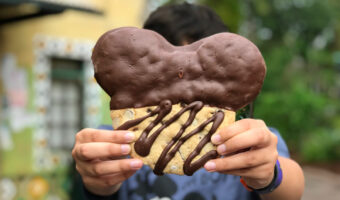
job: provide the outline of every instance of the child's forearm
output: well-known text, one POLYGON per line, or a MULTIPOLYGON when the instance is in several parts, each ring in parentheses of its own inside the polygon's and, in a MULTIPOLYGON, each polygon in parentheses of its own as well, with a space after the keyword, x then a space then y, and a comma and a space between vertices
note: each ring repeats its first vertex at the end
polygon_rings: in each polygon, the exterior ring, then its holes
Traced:
POLYGON ((294 161, 290 159, 282 157, 279 157, 279 159, 281 167, 283 174, 283 179, 281 185, 271 193, 261 195, 261 199, 266 200, 297 200, 301 199, 304 189, 304 177, 303 172, 300 166, 294 161))

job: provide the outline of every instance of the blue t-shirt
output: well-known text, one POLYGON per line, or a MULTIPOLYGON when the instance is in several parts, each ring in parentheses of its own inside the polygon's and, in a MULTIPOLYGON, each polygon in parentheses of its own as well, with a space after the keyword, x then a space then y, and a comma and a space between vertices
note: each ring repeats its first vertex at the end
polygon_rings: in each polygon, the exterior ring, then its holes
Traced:
MULTIPOLYGON (((119 191, 115 195, 108 197, 104 197, 101 199, 136 200, 213 200, 255 200, 260 198, 255 193, 247 191, 240 182, 240 177, 236 176, 223 174, 215 172, 211 173, 202 168, 194 173, 192 176, 182 176, 171 174, 166 174, 162 176, 156 176, 148 166, 144 166, 139 170, 136 173, 123 183, 119 191)), ((288 149, 284 141, 278 131, 274 128, 270 128, 271 131, 278 136, 278 142, 277 149, 280 156, 289 157, 288 149)), ((85 193, 88 199, 100 199, 98 196, 92 195, 86 191, 85 193)))

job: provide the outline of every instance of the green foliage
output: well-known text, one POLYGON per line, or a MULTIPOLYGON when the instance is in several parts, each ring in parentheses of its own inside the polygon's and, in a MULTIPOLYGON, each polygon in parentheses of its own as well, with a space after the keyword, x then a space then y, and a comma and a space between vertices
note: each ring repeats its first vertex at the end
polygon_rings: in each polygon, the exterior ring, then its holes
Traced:
POLYGON ((270 12, 263 13, 257 6, 258 1, 252 1, 249 5, 252 17, 261 22, 251 33, 258 33, 250 36, 259 46, 266 60, 268 72, 262 93, 259 97, 255 106, 256 117, 262 118, 270 125, 277 127, 286 139, 292 151, 302 154, 304 160, 313 161, 339 159, 340 155, 335 153, 335 147, 336 141, 331 133, 340 133, 340 129, 334 126, 334 120, 338 118, 340 112, 339 99, 339 93, 334 95, 334 91, 340 91, 340 86, 335 84, 340 75, 336 68, 332 58, 334 53, 332 41, 334 40, 336 32, 335 28, 334 11, 327 1, 311 1, 306 4, 298 4, 299 0, 289 0, 284 3, 276 1, 266 1, 270 8, 270 12), (265 28, 272 31, 272 39, 263 39, 257 30, 265 28))
MULTIPOLYGON (((324 161, 340 159, 340 69, 340 15, 340 0, 258 0, 254 1, 248 0, 241 1, 225 0, 196 0, 196 2, 209 6, 219 14, 224 22, 230 27, 231 32, 236 32, 246 37, 255 43, 261 51, 266 61, 267 69, 267 76, 261 93, 255 103, 255 118, 261 118, 269 125, 277 128, 286 140, 291 151, 300 154, 303 160, 310 161, 324 161)), ((183 0, 169 0, 173 2, 183 2, 183 0)))
POLYGON ((238 29, 238 24, 241 22, 242 18, 240 5, 238 1, 232 0, 222 0, 224 1, 218 0, 208 0, 210 1, 205 1, 205 5, 206 5, 214 10, 221 18, 228 27, 230 30, 230 32, 236 32, 238 29))
POLYGON ((327 1, 278 0, 236 1, 208 1, 202 0, 201 2, 213 7, 226 22, 234 21, 238 23, 238 32, 253 41, 260 49, 266 61, 267 67, 267 76, 261 93, 255 103, 255 117, 264 119, 268 125, 278 128, 287 142, 291 151, 300 154, 305 161, 320 161, 340 159, 339 147, 340 123, 340 85, 339 81, 340 75, 340 58, 335 50, 339 48, 340 42, 336 40, 340 32, 339 14, 340 2, 331 0, 327 1), (236 10, 230 13, 230 9, 236 10))
POLYGON ((317 95, 306 87, 303 83, 294 83, 292 90, 280 91, 280 90, 268 92, 262 92, 256 102, 256 117, 264 119, 268 125, 273 126, 279 129, 286 139, 292 150, 295 151, 299 150, 298 146, 305 136, 314 131, 315 127, 329 124, 329 122, 325 120, 323 114, 324 108, 328 103, 327 98, 317 95))
POLYGON ((323 161, 321 162, 336 160, 340 157, 340 132, 336 132, 336 131, 331 132, 328 130, 316 130, 305 139, 302 144, 301 154, 304 161, 323 161))

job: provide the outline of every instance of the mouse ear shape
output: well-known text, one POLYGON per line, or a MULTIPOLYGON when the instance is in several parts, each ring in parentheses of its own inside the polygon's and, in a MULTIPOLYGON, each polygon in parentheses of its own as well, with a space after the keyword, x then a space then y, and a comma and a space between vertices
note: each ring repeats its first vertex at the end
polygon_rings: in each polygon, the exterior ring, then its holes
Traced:
POLYGON ((123 27, 105 33, 98 41, 94 48, 92 58, 95 69, 95 78, 100 85, 111 97, 110 106, 111 110, 127 108, 135 108, 158 105, 164 100, 170 100, 172 104, 183 103, 188 104, 195 101, 202 101, 204 104, 235 111, 252 102, 261 90, 266 72, 265 62, 259 50, 252 42, 241 36, 230 33, 219 33, 185 46, 173 46, 160 35, 154 31, 129 27, 123 27))

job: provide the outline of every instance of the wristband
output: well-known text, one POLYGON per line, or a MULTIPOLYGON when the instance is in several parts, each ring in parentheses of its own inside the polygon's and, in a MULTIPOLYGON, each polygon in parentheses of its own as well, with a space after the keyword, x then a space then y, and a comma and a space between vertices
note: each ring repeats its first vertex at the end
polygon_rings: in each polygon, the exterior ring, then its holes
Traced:
POLYGON ((258 189, 254 189, 248 186, 243 179, 242 177, 240 180, 240 181, 245 188, 249 191, 256 192, 254 193, 260 194, 264 194, 269 193, 273 191, 281 184, 283 177, 282 172, 279 161, 277 159, 274 171, 274 177, 270 184, 264 188, 258 189))

